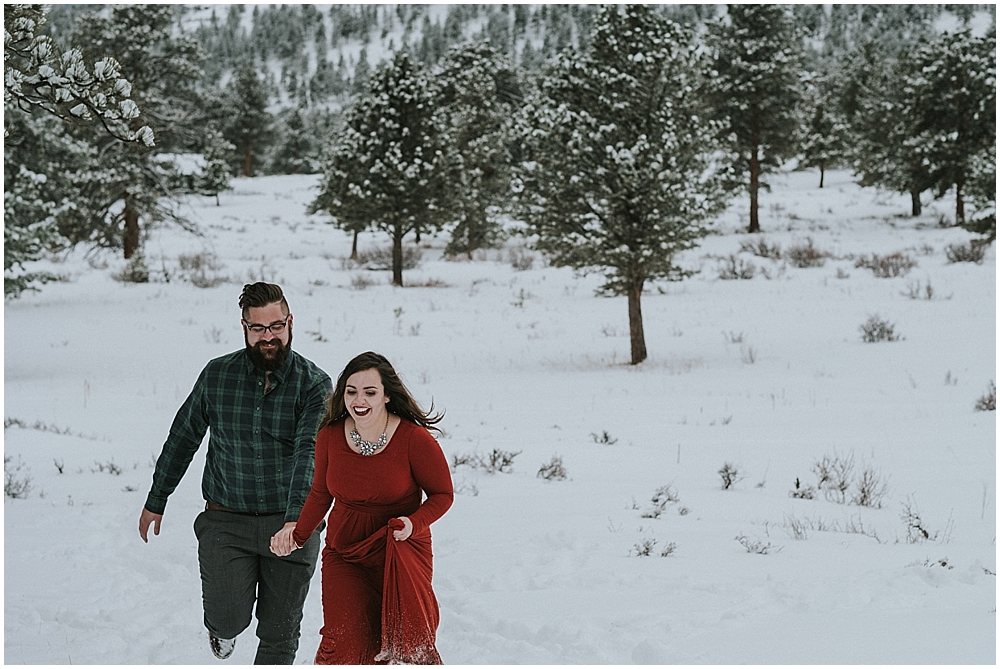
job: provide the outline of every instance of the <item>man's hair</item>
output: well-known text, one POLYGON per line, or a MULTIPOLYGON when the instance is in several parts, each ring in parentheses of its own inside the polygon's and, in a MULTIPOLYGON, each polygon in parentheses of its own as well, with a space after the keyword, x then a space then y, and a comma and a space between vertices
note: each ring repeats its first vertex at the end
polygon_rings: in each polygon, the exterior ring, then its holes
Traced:
POLYGON ((273 303, 280 302, 286 315, 289 313, 289 308, 280 286, 263 282, 259 282, 251 284, 245 284, 239 300, 239 305, 242 311, 243 320, 249 319, 249 309, 263 307, 273 303))

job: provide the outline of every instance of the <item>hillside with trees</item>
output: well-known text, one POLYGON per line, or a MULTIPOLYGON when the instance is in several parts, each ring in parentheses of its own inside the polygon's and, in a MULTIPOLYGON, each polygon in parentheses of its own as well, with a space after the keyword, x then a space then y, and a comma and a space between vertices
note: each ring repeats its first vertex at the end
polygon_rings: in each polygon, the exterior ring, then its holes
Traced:
MULTIPOLYGON (((178 204, 184 195, 217 196, 233 177, 322 172, 328 184, 377 155, 357 134, 386 97, 420 95, 424 125, 442 148, 433 188, 408 174, 385 172, 383 192, 422 190, 425 203, 406 225, 388 219, 387 199, 365 202, 363 221, 340 206, 366 191, 353 175, 335 198, 327 189, 314 206, 347 232, 369 227, 391 230, 399 238, 437 231, 450 235, 448 254, 465 256, 503 241, 506 220, 533 218, 532 230, 546 230, 545 209, 527 211, 510 186, 532 164, 540 123, 556 123, 545 108, 570 94, 582 106, 574 112, 580 131, 606 113, 603 86, 641 86, 644 52, 622 66, 635 69, 633 83, 577 80, 573 72, 609 57, 592 51, 609 11, 625 16, 628 6, 566 5, 285 5, 5 5, 5 296, 36 287, 48 277, 31 277, 31 259, 79 244, 119 250, 142 270, 142 243, 151 226, 167 222, 188 226, 178 204), (91 72, 95 82, 73 91, 55 82, 49 72, 91 72), (402 54, 419 79, 388 73, 402 54), (109 85, 115 90, 88 98, 84 89, 109 85), (421 89, 386 90, 397 84, 421 89)), ((915 216, 933 198, 956 193, 956 210, 950 224, 967 226, 988 241, 995 238, 995 5, 652 5, 641 10, 665 27, 655 49, 690 39, 703 56, 694 74, 705 81, 693 87, 675 73, 658 78, 668 88, 649 105, 682 104, 697 111, 727 164, 718 166, 728 198, 749 197, 749 231, 767 230, 766 214, 758 211, 757 198, 774 169, 817 168, 821 187, 825 169, 849 167, 862 185, 910 195, 915 216)), ((661 135, 645 137, 652 155, 669 150, 678 133, 705 133, 661 124, 671 115, 660 107, 646 111, 661 135)), ((643 225, 668 226, 660 206, 650 199, 643 225)), ((716 185, 706 183, 696 198, 714 202, 716 185)), ((386 138, 385 156, 403 150, 386 138)), ((682 66, 672 57, 661 62, 668 69, 682 66)))

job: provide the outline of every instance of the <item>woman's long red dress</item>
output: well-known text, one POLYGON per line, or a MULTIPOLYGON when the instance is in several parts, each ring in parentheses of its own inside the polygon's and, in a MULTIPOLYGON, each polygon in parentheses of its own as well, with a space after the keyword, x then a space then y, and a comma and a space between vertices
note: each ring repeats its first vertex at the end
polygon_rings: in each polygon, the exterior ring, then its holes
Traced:
POLYGON ((435 643, 440 611, 432 587, 432 556, 430 524, 442 516, 453 503, 453 488, 449 467, 441 448, 426 429, 403 419, 384 450, 373 456, 361 456, 348 446, 342 421, 323 428, 317 436, 313 485, 297 522, 293 538, 298 545, 304 545, 330 508, 322 566, 322 597, 324 616, 321 643, 316 656, 316 664, 379 664, 384 663, 441 664, 435 643), (413 524, 413 534, 405 541, 394 541, 392 531, 402 527, 399 516, 407 516, 413 524))

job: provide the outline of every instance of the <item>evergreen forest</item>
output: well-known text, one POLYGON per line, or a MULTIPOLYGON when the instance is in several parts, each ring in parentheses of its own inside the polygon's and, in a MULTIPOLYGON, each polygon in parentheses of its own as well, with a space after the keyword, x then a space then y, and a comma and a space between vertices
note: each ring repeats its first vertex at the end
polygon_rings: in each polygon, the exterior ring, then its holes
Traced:
POLYGON ((32 260, 79 245, 118 250, 127 258, 142 258, 143 241, 153 225, 174 224, 194 229, 179 206, 184 196, 218 197, 233 178, 279 174, 320 174, 320 191, 310 209, 349 234, 383 229, 393 243, 393 284, 403 285, 404 244, 434 233, 445 236, 449 256, 468 256, 524 233, 555 264, 604 274, 608 293, 629 296, 634 363, 643 359, 639 297, 649 282, 684 278, 672 258, 709 231, 714 215, 736 200, 748 211, 749 233, 768 229, 757 199, 774 170, 814 169, 821 189, 827 168, 849 168, 859 184, 910 196, 914 216, 932 199, 951 194, 957 204, 948 225, 964 226, 986 245, 995 239, 996 150, 995 5, 529 5, 523 4, 399 5, 5 5, 4 219, 5 297, 11 298, 57 278, 32 269, 32 260))

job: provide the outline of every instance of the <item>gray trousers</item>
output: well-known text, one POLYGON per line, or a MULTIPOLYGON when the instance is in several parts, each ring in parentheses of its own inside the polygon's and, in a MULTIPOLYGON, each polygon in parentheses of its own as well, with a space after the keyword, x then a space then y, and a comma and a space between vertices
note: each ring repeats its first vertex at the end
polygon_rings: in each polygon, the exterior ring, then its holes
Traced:
POLYGON ((284 526, 284 517, 282 513, 257 516, 239 514, 223 511, 205 510, 195 519, 194 528, 199 544, 198 551, 203 593, 204 621, 209 632, 221 639, 234 639, 249 626, 256 602, 258 647, 254 664, 292 664, 298 647, 303 606, 317 561, 320 542, 320 531, 315 532, 304 547, 285 557, 276 557, 270 550, 270 538, 284 526))

